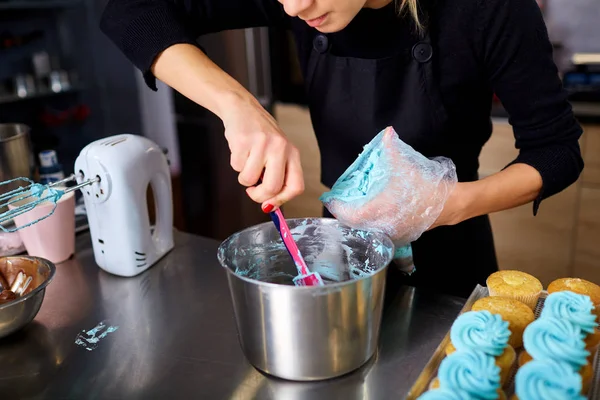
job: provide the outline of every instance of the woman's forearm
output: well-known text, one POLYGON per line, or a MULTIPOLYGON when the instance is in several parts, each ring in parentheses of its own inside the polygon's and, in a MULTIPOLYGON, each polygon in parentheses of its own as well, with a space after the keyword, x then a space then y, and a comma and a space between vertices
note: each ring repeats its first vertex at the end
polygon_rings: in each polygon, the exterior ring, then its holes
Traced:
POLYGON ((157 57, 151 69, 152 73, 160 80, 191 100, 211 111, 223 120, 232 109, 232 105, 239 101, 255 101, 254 97, 238 82, 213 62, 197 47, 187 44, 176 44, 168 48, 157 57))
POLYGON ((152 73, 159 79, 193 101, 216 114, 223 121, 225 137, 231 150, 230 165, 238 174, 239 183, 247 187, 246 192, 250 198, 261 205, 262 209, 269 212, 300 194, 305 189, 301 162, 298 150, 285 136, 274 117, 242 85, 216 65, 198 48, 189 44, 177 44, 168 48, 157 57, 151 68, 152 73))
POLYGON ((530 202, 537 198, 542 188, 542 178, 538 171, 529 165, 519 163, 510 166, 502 171, 475 182, 458 183, 447 202, 442 213, 434 225, 453 225, 471 218, 517 207, 530 202))

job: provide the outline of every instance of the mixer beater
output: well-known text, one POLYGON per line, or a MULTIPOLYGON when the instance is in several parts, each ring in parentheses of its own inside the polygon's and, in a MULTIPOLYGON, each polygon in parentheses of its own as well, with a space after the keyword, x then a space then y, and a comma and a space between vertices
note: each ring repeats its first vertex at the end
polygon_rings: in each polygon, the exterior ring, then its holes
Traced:
POLYGON ((34 182, 27 178, 16 178, 8 181, 0 182, 0 192, 2 187, 20 181, 24 182, 26 185, 0 195, 0 229, 7 233, 14 232, 36 223, 49 217, 54 213, 57 203, 63 195, 100 181, 102 179, 98 176, 62 190, 62 187, 70 182, 78 180, 76 173, 72 175, 62 180, 50 183, 45 185, 34 182), (15 217, 31 211, 37 206, 43 203, 54 203, 52 209, 45 215, 25 225, 17 227, 7 227, 15 217))

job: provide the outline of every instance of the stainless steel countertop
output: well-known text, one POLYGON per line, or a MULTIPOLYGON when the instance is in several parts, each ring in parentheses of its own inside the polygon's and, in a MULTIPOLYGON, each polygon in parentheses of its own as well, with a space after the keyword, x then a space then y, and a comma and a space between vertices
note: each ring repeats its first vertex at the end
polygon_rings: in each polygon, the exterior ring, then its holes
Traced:
POLYGON ((23 330, 0 341, 0 397, 12 399, 236 399, 311 399, 403 399, 463 305, 464 300, 427 293, 413 288, 405 288, 385 312, 378 353, 364 368, 344 377, 319 383, 295 383, 264 376, 247 363, 239 345, 225 273, 216 260, 217 241, 176 232, 176 248, 153 268, 134 278, 120 278, 104 272, 95 265, 89 234, 78 235, 76 258, 57 266, 56 278, 48 287, 43 305, 35 321, 23 330), (91 351, 74 343, 78 334, 93 328, 101 321, 120 328, 98 342, 97 347, 91 351))

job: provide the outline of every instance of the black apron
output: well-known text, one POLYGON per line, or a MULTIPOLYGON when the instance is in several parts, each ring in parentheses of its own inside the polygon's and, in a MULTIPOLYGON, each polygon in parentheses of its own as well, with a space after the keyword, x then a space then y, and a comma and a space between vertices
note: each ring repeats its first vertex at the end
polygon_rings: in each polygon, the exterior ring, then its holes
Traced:
MULTIPOLYGON (((400 49, 395 55, 381 59, 361 59, 331 55, 328 36, 315 31, 313 46, 306 73, 306 80, 311 118, 321 152, 322 172, 321 177, 323 184, 330 187, 352 163, 365 145, 379 132, 387 126, 393 126, 402 140, 427 157, 450 154, 458 144, 452 142, 447 130, 447 114, 434 78, 433 64, 436 60, 428 31, 416 39, 410 49, 400 49)), ((464 297, 469 295, 477 283, 484 284, 488 275, 498 270, 489 218, 484 216, 466 221, 458 225, 437 228, 423 234, 412 246, 416 272, 409 277, 404 277, 391 267, 386 296, 392 297, 402 284, 409 284, 464 297)), ((471 180, 477 179, 477 170, 471 171, 459 171, 459 175, 471 180)), ((325 209, 325 216, 332 216, 325 209)))

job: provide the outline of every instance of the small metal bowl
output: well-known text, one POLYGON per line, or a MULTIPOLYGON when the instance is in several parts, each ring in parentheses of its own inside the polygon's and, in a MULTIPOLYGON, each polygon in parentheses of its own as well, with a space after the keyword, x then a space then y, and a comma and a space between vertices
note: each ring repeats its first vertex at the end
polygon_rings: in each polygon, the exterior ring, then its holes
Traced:
POLYGON ((0 338, 3 338, 21 329, 31 322, 36 316, 44 299, 46 286, 50 283, 54 276, 56 271, 55 265, 49 261, 38 257, 22 256, 12 256, 10 257, 0 257, 0 263, 10 260, 13 264, 23 268, 28 275, 33 277, 32 284, 33 289, 24 295, 12 301, 0 305, 0 338))

